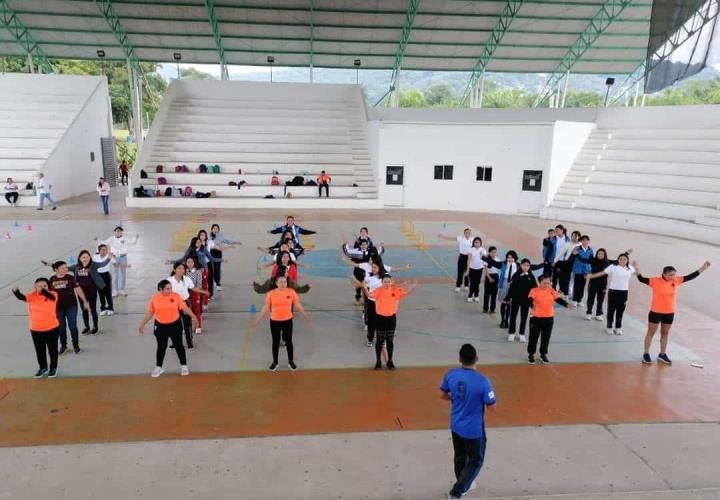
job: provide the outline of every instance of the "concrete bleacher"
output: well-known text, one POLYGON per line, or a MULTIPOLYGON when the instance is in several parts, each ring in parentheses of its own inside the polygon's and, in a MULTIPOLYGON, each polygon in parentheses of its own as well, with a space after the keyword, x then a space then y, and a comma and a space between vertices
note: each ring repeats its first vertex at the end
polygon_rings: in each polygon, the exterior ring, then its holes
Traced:
MULTIPOLYGON (((57 170, 72 166, 77 173, 83 173, 82 165, 58 150, 62 142, 67 139, 72 128, 90 128, 99 133, 98 127, 79 119, 82 112, 88 108, 91 97, 97 94, 98 100, 107 104, 107 91, 104 78, 76 76, 8 74, 0 76, 0 181, 3 185, 9 176, 22 188, 35 181, 38 173, 44 173, 53 185, 53 196, 58 200, 78 193, 78 185, 68 185, 63 181, 72 177, 68 172, 62 173, 57 170)), ((38 202, 32 190, 21 188, 18 206, 35 206, 38 202)), ((85 181, 89 191, 97 179, 94 175, 85 181)), ((89 142, 95 135, 82 130, 89 142)), ((105 116, 103 124, 107 135, 108 122, 105 116)), ((94 150, 88 147, 88 151, 99 151, 99 139, 94 150)), ((68 146, 79 149, 77 142, 68 146)), ((6 205, 3 199, 1 205, 6 205)))
POLYGON ((191 206, 198 203, 226 207, 268 203, 267 194, 282 199, 289 193, 292 198, 318 198, 317 186, 285 186, 294 176, 303 176, 305 180, 315 180, 323 169, 331 176, 330 200, 355 206, 358 202, 373 205, 379 203, 376 175, 368 151, 367 123, 363 98, 357 86, 341 85, 200 81, 177 81, 172 83, 151 129, 137 164, 148 173, 148 179, 139 179, 139 168, 133 169, 132 185, 162 191, 168 186, 182 188, 189 185, 194 192, 215 192, 215 197, 209 199, 183 198, 128 198, 129 206, 191 206), (195 172, 200 164, 220 165, 220 174, 195 172), (186 165, 191 172, 175 173, 175 165, 186 165), (272 186, 270 181, 275 172, 282 186, 272 186), (241 181, 248 183, 239 189, 227 183, 241 181), (159 185, 157 177, 165 177, 167 185, 159 185), (156 173, 156 165, 163 165, 163 173, 156 173))
POLYGON ((667 125, 662 128, 600 128, 593 131, 548 207, 541 212, 543 217, 667 234, 673 236, 720 244, 720 128, 675 128, 667 125))

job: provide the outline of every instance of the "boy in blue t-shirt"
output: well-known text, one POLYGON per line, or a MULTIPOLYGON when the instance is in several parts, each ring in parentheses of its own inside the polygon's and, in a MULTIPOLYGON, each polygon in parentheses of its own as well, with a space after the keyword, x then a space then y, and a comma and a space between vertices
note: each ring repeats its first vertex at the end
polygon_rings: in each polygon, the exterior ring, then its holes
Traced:
POLYGON ((454 451, 454 465, 456 480, 447 498, 457 499, 475 487, 475 480, 483 465, 486 446, 486 439, 484 421, 484 413, 485 407, 491 408, 496 402, 494 393, 490 381, 476 370, 477 358, 476 349, 470 344, 465 344, 461 347, 459 355, 461 367, 450 370, 445 375, 440 387, 442 399, 450 401, 452 405, 450 422, 454 451))

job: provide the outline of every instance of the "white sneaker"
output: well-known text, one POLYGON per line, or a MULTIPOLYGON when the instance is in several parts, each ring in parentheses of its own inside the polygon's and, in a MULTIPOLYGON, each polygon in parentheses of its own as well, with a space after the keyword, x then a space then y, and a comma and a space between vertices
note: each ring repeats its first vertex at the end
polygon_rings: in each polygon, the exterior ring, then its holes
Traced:
POLYGON ((467 290, 469 289, 468 286, 463 285, 462 288, 462 290, 467 290))
POLYGON ((509 334, 508 337, 508 342, 514 342, 515 336, 515 334, 509 334))
POLYGON ((587 315, 586 315, 585 319, 586 321, 590 321, 592 320, 592 316, 589 314, 587 315))
POLYGON ((456 287, 455 290, 455 292, 461 292, 461 288, 460 287, 456 287))
POLYGON ((473 302, 473 298, 472 297, 468 297, 467 300, 468 303, 472 303, 473 302))
POLYGON ((151 377, 156 378, 160 376, 164 371, 162 367, 155 367, 152 372, 151 375, 151 377))
POLYGON ((189 369, 187 365, 182 365, 181 368, 181 376, 188 376, 190 373, 189 369))
POLYGON ((614 329, 614 334, 619 336, 623 335, 623 333, 622 329, 614 329))
POLYGON ((470 491, 476 489, 477 486, 476 481, 473 481, 468 489, 465 493, 465 494, 470 491))
POLYGON ((113 291, 112 293, 112 297, 116 297, 118 296, 118 292, 117 291, 113 291))
POLYGON ((527 342, 526 337, 525 335, 520 335, 519 338, 521 343, 525 343, 527 342))
POLYGON ((479 297, 475 297, 474 300, 476 303, 479 303, 480 301, 479 297))
POLYGON ((364 332, 365 331, 367 331, 368 327, 367 325, 363 325, 364 332))
POLYGON ((114 311, 112 310, 107 310, 106 312, 106 316, 112 316, 114 315, 114 311))
POLYGON ((195 334, 200 334, 202 333, 202 329, 198 327, 198 328, 195 329, 195 334))
POLYGON ((598 315, 593 318, 597 321, 603 321, 605 319, 603 315, 598 315))
POLYGON ((107 315, 107 311, 105 310, 101 310, 99 313, 100 316, 105 316, 107 315))
POLYGON ((613 333, 613 329, 611 328, 606 328, 605 333, 608 335, 612 335, 613 333))
POLYGON ((120 290, 120 295, 125 296, 129 295, 128 294, 126 290, 122 290, 121 292, 120 290))

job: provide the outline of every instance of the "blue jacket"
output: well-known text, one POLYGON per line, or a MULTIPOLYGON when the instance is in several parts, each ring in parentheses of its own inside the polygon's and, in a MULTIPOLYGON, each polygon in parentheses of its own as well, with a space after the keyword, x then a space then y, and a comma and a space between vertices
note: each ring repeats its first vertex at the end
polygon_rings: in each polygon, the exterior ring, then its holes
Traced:
POLYGON ((555 257, 556 249, 556 238, 547 238, 547 237, 543 239, 542 244, 543 245, 542 252, 543 262, 553 262, 555 257))
POLYGON ((591 272, 591 267, 590 263, 593 256, 593 251, 591 247, 585 249, 581 246, 579 246, 573 260, 572 272, 575 274, 587 274, 591 272))

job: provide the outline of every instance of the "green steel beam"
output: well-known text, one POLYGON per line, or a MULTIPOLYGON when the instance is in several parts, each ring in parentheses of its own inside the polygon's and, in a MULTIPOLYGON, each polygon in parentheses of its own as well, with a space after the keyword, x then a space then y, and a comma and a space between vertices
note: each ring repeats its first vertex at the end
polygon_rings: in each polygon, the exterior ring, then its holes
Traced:
POLYGON ((310 59, 310 82, 313 83, 313 67, 314 45, 314 15, 315 11, 314 0, 310 0, 310 28, 309 47, 310 51, 309 55, 310 59))
POLYGON ((15 11, 9 6, 7 0, 0 0, 0 24, 7 29, 13 39, 30 57, 40 72, 47 73, 54 73, 54 69, 50 61, 33 37, 28 29, 20 20, 17 16, 15 11))
POLYGON ((203 0, 207 11, 209 21, 213 32, 213 36, 221 67, 221 79, 229 79, 229 76, 227 66, 227 62, 221 36, 219 29, 214 7, 212 0, 203 0))
MULTIPOLYGON (((598 7, 598 2, 583 0, 577 1, 567 0, 528 0, 524 2, 529 4, 579 7, 598 7)), ((294 7, 278 6, 279 7, 256 5, 251 6, 243 5, 239 5, 233 0, 226 1, 220 0, 220 1, 215 0, 215 6, 219 8, 232 8, 274 10, 299 9, 294 7)), ((146 6, 150 5, 167 7, 168 2, 160 0, 114 0, 115 4, 139 5, 146 6)), ((505 3, 507 0, 448 0, 457 3, 470 4, 505 3)), ((638 2, 628 7, 641 8, 648 8, 652 7, 652 2, 638 2)), ((324 8, 323 11, 332 12, 352 12, 356 9, 342 9, 324 8)), ((393 11, 381 10, 371 10, 370 13, 379 14, 393 11)), ((184 7, 196 7, 196 4, 181 4, 175 6, 184 7)), ((64 0, 75 2, 85 2, 88 0, 64 0)), ((455 15, 463 15, 461 12, 455 15)))
POLYGON ((402 30, 400 40, 395 54, 395 58, 391 75, 389 91, 387 95, 389 95, 395 90, 395 86, 404 57, 405 50, 409 42, 417 12, 421 2, 421 0, 408 0, 408 4, 406 16, 402 30))
POLYGON ((467 85, 461 99, 461 106, 464 105, 467 99, 485 70, 496 50, 517 14, 523 4, 523 0, 508 0, 496 23, 490 36, 484 45, 482 53, 478 59, 473 69, 467 85))
POLYGON ((633 0, 606 0, 595 15, 589 22, 587 26, 574 43, 570 46, 560 62, 553 71, 535 100, 534 106, 541 104, 554 90, 556 86, 567 74, 599 37, 605 32, 632 1, 633 0))

